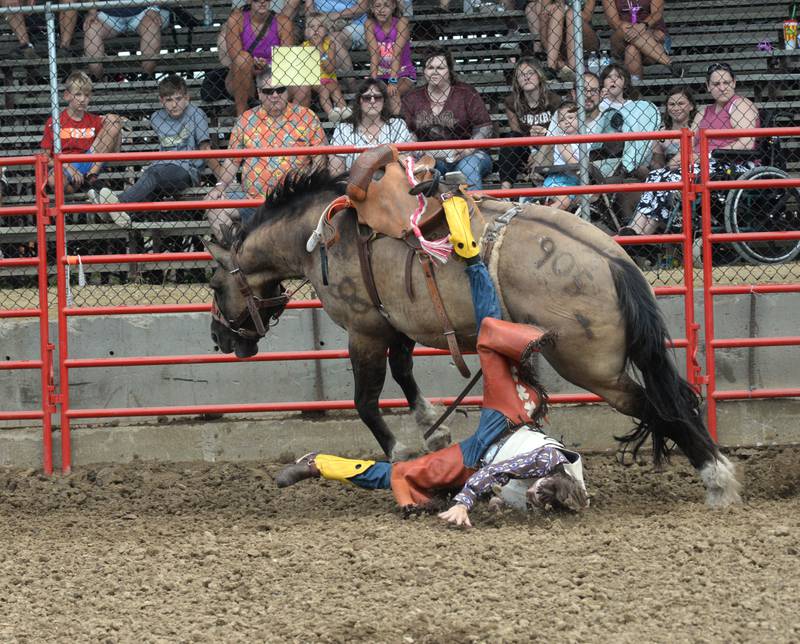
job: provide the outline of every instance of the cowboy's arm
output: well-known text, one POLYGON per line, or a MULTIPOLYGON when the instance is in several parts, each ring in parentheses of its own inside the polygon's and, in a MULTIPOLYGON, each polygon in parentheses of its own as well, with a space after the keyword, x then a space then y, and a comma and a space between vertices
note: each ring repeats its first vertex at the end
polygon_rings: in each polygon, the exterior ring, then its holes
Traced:
POLYGON ((566 462, 566 458, 555 448, 551 446, 545 446, 535 450, 517 455, 509 459, 484 467, 469 478, 461 491, 453 498, 456 502, 464 505, 471 510, 476 500, 487 494, 496 486, 503 486, 511 479, 530 479, 546 477, 559 463, 566 462))

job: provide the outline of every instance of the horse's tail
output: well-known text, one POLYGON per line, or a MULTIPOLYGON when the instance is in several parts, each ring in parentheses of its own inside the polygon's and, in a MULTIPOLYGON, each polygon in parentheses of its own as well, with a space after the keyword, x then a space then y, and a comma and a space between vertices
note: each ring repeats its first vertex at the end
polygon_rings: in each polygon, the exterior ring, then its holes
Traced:
POLYGON ((719 458, 719 453, 703 421, 700 409, 701 397, 678 372, 671 353, 666 347, 670 337, 664 320, 650 286, 640 271, 630 262, 610 258, 610 266, 626 331, 626 361, 639 371, 643 388, 639 405, 639 423, 630 433, 617 439, 631 447, 634 457, 648 436, 652 436, 655 463, 668 457, 667 439, 674 440, 698 470, 711 460, 719 458))

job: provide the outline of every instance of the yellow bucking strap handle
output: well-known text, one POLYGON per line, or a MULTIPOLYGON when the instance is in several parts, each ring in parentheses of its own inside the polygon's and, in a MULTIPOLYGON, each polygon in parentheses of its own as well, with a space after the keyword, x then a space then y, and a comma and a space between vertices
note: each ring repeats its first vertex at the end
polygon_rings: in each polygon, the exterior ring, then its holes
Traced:
POLYGON ((466 259, 471 258, 479 254, 480 249, 472 234, 468 204, 462 197, 452 196, 442 201, 447 222, 451 233, 450 240, 456 254, 466 259))

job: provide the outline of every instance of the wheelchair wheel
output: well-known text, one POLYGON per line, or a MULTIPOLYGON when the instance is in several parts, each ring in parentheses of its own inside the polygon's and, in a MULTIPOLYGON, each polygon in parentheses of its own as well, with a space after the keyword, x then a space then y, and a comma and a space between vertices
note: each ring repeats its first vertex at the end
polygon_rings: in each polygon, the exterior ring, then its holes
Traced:
MULTIPOLYGON (((776 232, 800 230, 800 190, 793 188, 739 189, 730 191, 726 201, 725 214, 725 229, 731 233, 762 232, 776 232)), ((800 253, 800 240, 737 241, 732 245, 742 258, 749 262, 764 264, 775 264, 794 260, 800 253)), ((790 178, 785 171, 772 167, 758 167, 747 171, 738 179, 749 180, 785 179, 790 178)))

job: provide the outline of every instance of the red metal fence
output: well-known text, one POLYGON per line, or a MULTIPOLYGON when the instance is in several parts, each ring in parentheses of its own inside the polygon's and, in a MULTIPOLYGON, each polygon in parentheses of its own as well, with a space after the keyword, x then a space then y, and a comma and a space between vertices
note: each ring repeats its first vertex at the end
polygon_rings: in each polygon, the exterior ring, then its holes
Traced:
POLYGON ((717 390, 715 350, 719 349, 800 345, 800 336, 741 338, 716 338, 714 320, 714 298, 721 295, 768 293, 800 293, 800 284, 771 284, 715 285, 712 267, 712 246, 716 244, 752 240, 800 240, 800 230, 764 232, 722 233, 712 231, 711 195, 714 190, 734 190, 742 188, 800 188, 800 179, 792 178, 781 180, 711 181, 709 141, 715 139, 787 137, 800 135, 800 128, 763 128, 749 130, 737 129, 701 131, 699 146, 700 176, 698 187, 701 196, 702 222, 704 316, 704 337, 706 357, 706 373, 702 380, 706 387, 708 422, 711 433, 716 441, 717 431, 717 401, 764 398, 800 397, 800 387, 778 389, 717 390))
MULTIPOLYGON (((211 354, 104 358, 79 358, 69 356, 69 317, 151 313, 209 312, 210 304, 171 304, 75 307, 68 302, 67 267, 76 261, 66 252, 64 215, 79 212, 109 212, 120 209, 119 205, 66 204, 61 164, 86 159, 78 155, 62 155, 55 160, 55 198, 53 208, 46 206, 43 188, 47 172, 47 159, 30 157, 3 160, 9 164, 36 163, 37 206, 0 210, 0 214, 37 214, 39 257, 16 260, 0 260, 0 266, 22 262, 26 266, 38 265, 40 308, 28 310, 0 311, 0 317, 38 316, 41 324, 41 360, 6 362, 0 369, 42 369, 42 409, 36 412, 0 412, 0 419, 41 419, 43 424, 43 462, 46 473, 52 472, 50 413, 60 411, 62 471, 69 473, 72 461, 70 423, 73 419, 218 413, 272 412, 353 409, 351 400, 325 401, 269 402, 254 404, 183 405, 142 408, 82 409, 72 407, 69 394, 70 370, 88 368, 122 368, 136 366, 238 362, 234 357, 211 354), (56 392, 52 379, 52 346, 47 335, 47 261, 45 255, 45 225, 53 217, 56 225, 56 252, 59 386, 56 392)), ((563 137, 564 143, 666 139, 678 139, 682 147, 681 182, 657 184, 649 183, 608 184, 563 188, 547 188, 486 191, 500 197, 629 192, 658 189, 680 190, 683 227, 680 234, 642 236, 635 238, 617 238, 621 244, 638 243, 676 244, 682 246, 683 284, 656 288, 656 295, 681 295, 684 299, 685 337, 674 339, 674 347, 685 349, 687 379, 699 389, 703 383, 708 387, 710 429, 716 437, 716 400, 737 397, 760 397, 800 395, 800 389, 752 392, 719 392, 715 389, 713 348, 725 346, 770 346, 800 339, 714 340, 711 296, 728 292, 744 292, 735 287, 711 287, 710 261, 705 264, 707 375, 703 375, 697 359, 699 325, 695 322, 692 259, 692 203, 699 192, 703 198, 704 251, 710 259, 710 243, 730 240, 731 235, 711 234, 706 203, 709 192, 723 186, 709 181, 707 162, 698 183, 692 172, 692 133, 687 130, 673 132, 595 135, 563 137)), ((286 156, 287 149, 93 155, 93 160, 104 161, 267 156, 286 156)), ((128 264, 211 259, 206 252, 82 256, 82 264, 128 264)), ((230 201, 186 201, 125 204, 125 211, 180 211, 259 205, 253 200, 230 201)), ((258 353, 249 361, 323 360, 348 358, 347 350, 258 353)), ((476 144, 474 140, 449 142, 448 148, 491 147, 553 143, 540 137, 493 139, 476 144)), ((361 149, 345 146, 296 149, 297 154, 307 155, 356 152, 361 149)), ((555 403, 595 402, 601 399, 589 394, 553 394, 550 400, 555 403)), ((442 149, 442 142, 398 145, 403 150, 442 149)), ((758 136, 799 135, 799 128, 757 131, 758 136)), ((767 285, 762 292, 797 292, 799 285, 767 285)), ((418 347, 416 356, 447 355, 443 351, 418 347)), ((320 307, 318 300, 290 303, 290 308, 320 307)), ((382 400, 383 408, 407 406, 406 400, 382 400)), ((705 133, 700 143, 707 146, 708 136, 734 136, 729 132, 705 133)), ((468 397, 463 404, 478 405, 481 397, 468 397)), ((737 182, 725 182, 724 186, 734 187, 737 182)), ((450 397, 433 401, 449 403, 450 397)), ((763 182, 770 187, 777 182, 763 182)))
POLYGON ((36 219, 36 256, 9 258, 0 258, 0 268, 33 267, 37 268, 38 297, 39 305, 35 308, 0 309, 0 319, 21 318, 39 318, 39 359, 0 361, 0 370, 23 370, 36 369, 40 370, 41 406, 35 410, 16 410, 0 409, 0 420, 42 420, 42 451, 43 469, 48 474, 53 471, 51 417, 58 399, 53 381, 53 353, 54 347, 49 338, 46 239, 45 227, 48 222, 44 189, 48 170, 48 161, 44 155, 0 159, 0 166, 33 166, 36 185, 35 205, 0 208, 0 218, 24 215, 34 215, 36 219))

